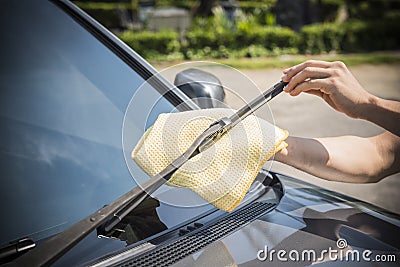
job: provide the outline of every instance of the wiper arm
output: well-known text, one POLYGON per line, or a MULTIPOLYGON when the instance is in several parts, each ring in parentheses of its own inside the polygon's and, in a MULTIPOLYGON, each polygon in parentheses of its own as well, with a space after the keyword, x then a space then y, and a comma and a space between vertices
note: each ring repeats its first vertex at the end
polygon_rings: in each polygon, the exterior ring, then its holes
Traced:
POLYGON ((89 216, 78 222, 69 228, 39 245, 33 250, 21 256, 11 263, 17 266, 47 266, 51 264, 64 254, 95 229, 100 226, 105 228, 110 229, 123 219, 123 217, 136 207, 149 195, 155 191, 169 179, 175 171, 191 158, 200 153, 199 147, 208 137, 213 135, 220 130, 221 126, 218 124, 213 124, 198 137, 188 149, 188 150, 170 164, 161 172, 152 177, 147 181, 128 192, 115 201, 97 211, 89 216))
POLYGON ((255 99, 228 118, 223 118, 214 123, 202 133, 184 153, 170 164, 162 171, 151 178, 143 184, 138 186, 125 194, 115 201, 97 211, 91 215, 78 222, 69 228, 39 245, 38 247, 15 260, 13 264, 20 266, 47 266, 54 262, 95 229, 100 226, 106 230, 110 229, 121 221, 123 217, 136 207, 149 195, 155 191, 167 181, 175 171, 191 158, 208 148, 212 143, 217 140, 224 134, 235 126, 241 121, 277 95, 282 92, 287 83, 280 81, 255 99))
POLYGON ((32 239, 28 238, 23 238, 13 242, 12 242, 0 248, 0 264, 3 264, 10 261, 29 250, 33 249, 36 245, 32 239))

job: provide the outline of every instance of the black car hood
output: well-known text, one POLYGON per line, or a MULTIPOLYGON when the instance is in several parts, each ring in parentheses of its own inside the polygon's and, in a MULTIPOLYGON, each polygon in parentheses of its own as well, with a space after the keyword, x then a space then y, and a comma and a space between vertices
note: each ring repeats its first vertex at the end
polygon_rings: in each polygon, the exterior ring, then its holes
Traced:
MULTIPOLYGON (((371 251, 370 258, 379 254, 395 255, 395 261, 383 263, 384 265, 397 264, 399 256, 400 216, 363 202, 301 181, 284 175, 273 174, 274 178, 269 185, 269 189, 261 196, 229 214, 219 211, 210 214, 210 223, 195 218, 189 225, 182 225, 149 237, 141 242, 129 242, 129 236, 113 236, 116 240, 104 238, 98 239, 94 233, 61 259, 57 265, 67 266, 89 261, 98 266, 120 265, 127 266, 141 264, 152 267, 155 263, 165 266, 243 266, 275 266, 284 265, 307 266, 311 264, 358 266, 372 265, 376 262, 356 261, 344 261, 343 256, 350 251, 358 251, 362 253, 367 250, 371 251), (313 250, 316 257, 297 261, 289 260, 288 255, 293 249, 301 255, 305 251, 313 250), (198 229, 181 236, 179 231, 196 225, 199 221, 203 223, 198 229), (329 249, 339 251, 338 259, 332 259, 322 252, 329 249), (286 262, 276 259, 276 252, 281 250, 286 251, 286 262), (265 258, 265 252, 269 253, 275 249, 275 258, 265 258), (345 246, 338 248, 338 242, 345 242, 345 246), (101 259, 90 261, 96 258, 100 255, 101 259), (87 251, 86 255, 82 255, 82 251, 87 251), (128 247, 123 248, 125 241, 128 247), (276 198, 277 191, 280 197, 276 198), (90 244, 86 248, 85 243, 90 244)), ((151 224, 143 218, 139 227, 135 218, 135 224, 138 228, 132 227, 133 232, 152 235, 155 229, 163 230, 166 226, 154 219, 154 214, 145 209, 139 209, 136 215, 150 218, 151 224)), ((151 201, 144 206, 158 207, 158 201, 151 201)))
POLYGON ((377 254, 394 254, 398 264, 400 243, 398 239, 400 235, 400 223, 399 216, 362 202, 294 179, 283 175, 277 175, 286 187, 286 191, 277 208, 241 229, 220 240, 175 264, 174 266, 226 266, 230 265, 251 266, 275 266, 291 264, 298 266, 307 266, 311 264, 336 265, 343 266, 375 264, 373 261, 365 262, 362 258, 358 261, 344 261, 347 251, 357 251, 361 253, 366 250, 372 250, 371 258, 377 254), (316 260, 291 261, 286 253, 286 261, 280 261, 276 258, 261 260, 256 257, 261 249, 260 256, 265 257, 265 250, 269 251, 273 250, 277 251, 282 250, 288 252, 295 250, 301 253, 310 249, 316 251, 316 260), (338 253, 338 260, 332 260, 326 253, 319 257, 322 251, 330 249, 343 250, 341 259, 338 253), (337 245, 346 246, 341 249, 337 245), (336 242, 346 242, 344 245, 336 242))

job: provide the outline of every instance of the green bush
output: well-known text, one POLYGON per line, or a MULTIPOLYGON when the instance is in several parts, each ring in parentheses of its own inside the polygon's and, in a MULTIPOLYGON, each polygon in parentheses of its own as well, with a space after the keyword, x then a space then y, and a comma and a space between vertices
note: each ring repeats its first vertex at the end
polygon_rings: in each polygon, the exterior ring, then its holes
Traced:
POLYGON ((380 20, 378 21, 371 21, 367 22, 361 21, 352 21, 344 24, 345 32, 346 32, 342 43, 342 47, 344 51, 354 52, 380 50, 400 49, 400 37, 398 33, 400 32, 400 22, 393 20, 380 20))
POLYGON ((273 49, 276 47, 284 48, 296 46, 298 40, 295 32, 287 28, 275 26, 267 26, 265 27, 259 26, 257 27, 252 27, 248 29, 244 28, 240 28, 236 30, 229 30, 217 32, 213 31, 196 30, 188 32, 186 35, 188 47, 195 49, 201 49, 205 47, 209 47, 212 49, 216 49, 222 46, 231 49, 241 49, 253 45, 261 46, 267 49, 273 49))
POLYGON ((262 45, 266 48, 271 50, 277 47, 282 48, 293 47, 297 45, 297 34, 293 31, 291 29, 277 26, 271 26, 267 27, 263 27, 259 29, 259 34, 262 41, 262 45))
POLYGON ((400 46, 400 35, 395 33, 400 32, 400 25, 397 19, 387 20, 371 21, 361 21, 355 20, 346 22, 342 24, 330 23, 308 25, 303 27, 300 33, 300 40, 299 47, 301 52, 314 54, 332 52, 330 51, 343 52, 362 52, 378 50, 398 49, 400 46))
POLYGON ((351 19, 370 20, 379 20, 383 18, 389 12, 400 9, 400 2, 397 0, 346 0, 346 3, 348 14, 351 19))
POLYGON ((199 60, 207 58, 229 58, 275 56, 285 54, 307 53, 316 54, 334 52, 359 52, 394 49, 400 49, 400 36, 395 33, 400 32, 400 26, 397 15, 393 15, 391 19, 367 22, 359 21, 350 21, 341 24, 333 23, 314 24, 303 27, 299 34, 287 28, 275 26, 249 26, 246 24, 238 25, 238 29, 228 30, 221 28, 217 31, 196 28, 186 33, 186 39, 179 43, 179 34, 173 31, 155 32, 138 32, 126 31, 118 36, 141 55, 150 60, 175 60, 186 59, 199 60))
POLYGON ((245 48, 233 51, 230 55, 231 58, 245 58, 243 57, 250 58, 254 58, 270 56, 276 56, 294 54, 298 54, 298 49, 294 47, 290 48, 283 48, 275 47, 272 49, 267 49, 263 46, 255 45, 251 45, 245 48))
POLYGON ((207 46, 201 49, 195 49, 191 48, 187 49, 184 53, 185 57, 185 59, 194 60, 201 60, 207 58, 214 58, 218 59, 223 58, 228 58, 232 55, 232 51, 228 50, 225 46, 222 45, 217 48, 213 49, 207 46))
POLYGON ((341 45, 342 49, 347 52, 358 52, 362 51, 373 50, 372 47, 376 45, 373 44, 376 42, 374 34, 368 35, 369 28, 367 23, 362 21, 351 21, 353 22, 348 22, 343 25, 343 28, 345 32, 341 45))
POLYGON ((308 25, 303 27, 300 33, 300 37, 299 48, 301 52, 315 54, 334 51, 339 52, 341 51, 341 43, 345 34, 345 30, 342 25, 334 23, 324 23, 322 24, 316 24, 308 25))
POLYGON ((275 14, 273 14, 273 8, 276 4, 276 0, 272 0, 252 1, 243 1, 243 0, 239 2, 240 9, 245 13, 245 14, 253 16, 258 23, 262 25, 275 25, 275 14))
POLYGON ((166 55, 173 54, 177 55, 176 53, 180 52, 180 45, 178 39, 178 33, 172 31, 154 32, 146 31, 138 32, 126 31, 119 35, 119 38, 131 47, 137 52, 141 55, 147 58, 151 58, 158 57, 158 55, 166 55))
POLYGON ((237 44, 236 39, 236 32, 226 31, 217 32, 213 31, 203 31, 195 30, 193 31, 189 31, 186 35, 187 44, 189 48, 198 49, 202 49, 205 47, 209 47, 212 49, 216 49, 222 46, 230 48, 234 48, 237 44))

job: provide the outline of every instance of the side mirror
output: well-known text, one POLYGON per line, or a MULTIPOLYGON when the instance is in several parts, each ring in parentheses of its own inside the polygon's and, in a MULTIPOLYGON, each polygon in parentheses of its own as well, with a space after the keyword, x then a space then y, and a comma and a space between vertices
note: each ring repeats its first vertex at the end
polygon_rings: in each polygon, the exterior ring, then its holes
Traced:
POLYGON ((175 78, 174 85, 178 87, 182 91, 189 97, 201 108, 211 108, 222 107, 224 106, 223 102, 225 98, 225 92, 221 83, 219 79, 214 75, 205 71, 198 69, 191 68, 185 70, 178 73, 175 78))

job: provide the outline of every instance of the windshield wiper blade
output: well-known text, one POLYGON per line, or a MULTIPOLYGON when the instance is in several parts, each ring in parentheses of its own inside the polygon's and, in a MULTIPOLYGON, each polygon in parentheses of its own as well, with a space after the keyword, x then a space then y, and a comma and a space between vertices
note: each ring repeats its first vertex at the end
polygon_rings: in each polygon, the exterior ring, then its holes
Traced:
POLYGON ((235 126, 242 120, 254 112, 277 95, 282 92, 287 83, 280 81, 255 99, 228 118, 223 118, 210 125, 202 134, 200 134, 189 148, 162 171, 151 178, 143 184, 138 186, 125 194, 115 201, 97 211, 91 215, 78 222, 69 228, 37 246, 34 250, 32 250, 18 258, 12 264, 19 266, 47 266, 54 262, 85 237, 98 227, 100 227, 105 230, 110 229, 121 221, 123 217, 136 207, 149 195, 154 192, 166 182, 172 175, 179 168, 190 159, 209 147, 213 142, 217 140, 224 134, 235 126))
POLYGON ((200 135, 184 153, 170 164, 161 172, 152 177, 147 181, 128 192, 115 201, 105 206, 89 216, 71 226, 71 227, 51 238, 45 241, 32 250, 21 256, 11 263, 11 265, 20 266, 47 266, 53 263, 64 254, 95 229, 100 226, 109 229, 122 220, 123 216, 127 214, 137 206, 149 195, 155 191, 165 183, 172 175, 180 167, 191 158, 200 153, 199 147, 208 137, 213 135, 220 130, 221 126, 218 124, 213 124, 200 135))

